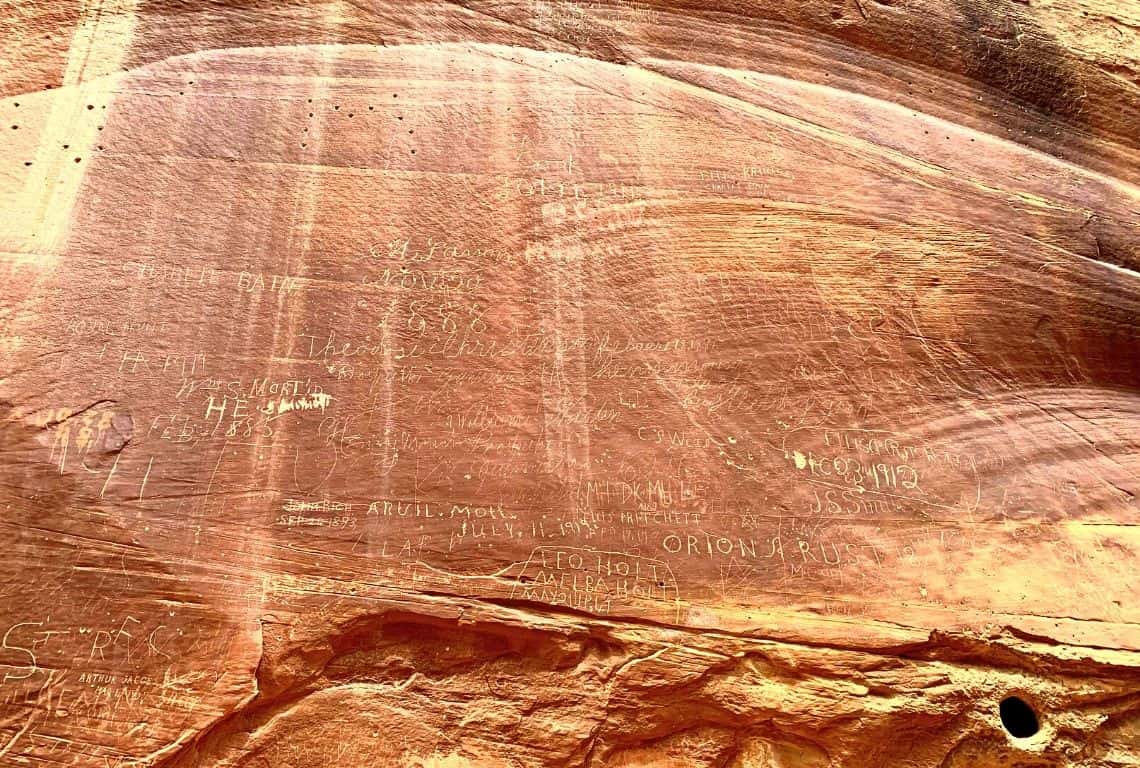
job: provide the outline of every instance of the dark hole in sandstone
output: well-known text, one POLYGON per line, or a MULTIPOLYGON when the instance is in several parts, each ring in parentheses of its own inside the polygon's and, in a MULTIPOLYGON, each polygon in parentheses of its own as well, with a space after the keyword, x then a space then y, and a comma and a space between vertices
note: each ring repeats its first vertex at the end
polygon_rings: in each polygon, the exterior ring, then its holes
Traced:
POLYGON ((1037 716, 1032 707, 1022 699, 1016 696, 1010 696, 1001 701, 999 707, 1000 717, 1003 725, 1014 738, 1027 738, 1036 734, 1039 730, 1039 724, 1037 716))

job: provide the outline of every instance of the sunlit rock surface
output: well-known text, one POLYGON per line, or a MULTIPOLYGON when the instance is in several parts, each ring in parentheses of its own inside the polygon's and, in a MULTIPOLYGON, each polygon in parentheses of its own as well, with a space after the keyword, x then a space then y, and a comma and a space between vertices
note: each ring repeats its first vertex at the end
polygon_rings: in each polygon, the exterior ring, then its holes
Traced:
POLYGON ((409 2, 6 1, 0 4, 0 347, 0 766, 511 766, 839 767, 1135 766, 1140 764, 1140 509, 1140 90, 1140 8, 1128 0, 873 0, 409 2))

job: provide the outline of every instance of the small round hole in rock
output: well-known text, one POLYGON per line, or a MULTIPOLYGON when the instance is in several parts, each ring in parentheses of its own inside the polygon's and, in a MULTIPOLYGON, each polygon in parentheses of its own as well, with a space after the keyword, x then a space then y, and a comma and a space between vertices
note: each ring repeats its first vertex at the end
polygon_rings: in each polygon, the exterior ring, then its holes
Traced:
POLYGON ((1016 696, 1010 696, 1001 701, 999 708, 1000 717, 1003 725, 1009 734, 1016 738, 1027 738, 1036 734, 1040 728, 1039 722, 1036 714, 1032 707, 1022 699, 1016 696))

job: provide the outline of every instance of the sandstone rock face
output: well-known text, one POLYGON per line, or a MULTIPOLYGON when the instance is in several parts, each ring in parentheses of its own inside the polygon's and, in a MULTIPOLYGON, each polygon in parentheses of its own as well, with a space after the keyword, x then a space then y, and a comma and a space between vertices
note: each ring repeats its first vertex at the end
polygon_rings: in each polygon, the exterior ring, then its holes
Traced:
POLYGON ((1140 766, 1140 273, 1140 10, 1129 0, 470 0, 258 2, 190 0, 7 0, 0 52, 0 502, 6 546, 0 572, 0 766, 511 766, 772 766, 1140 766))

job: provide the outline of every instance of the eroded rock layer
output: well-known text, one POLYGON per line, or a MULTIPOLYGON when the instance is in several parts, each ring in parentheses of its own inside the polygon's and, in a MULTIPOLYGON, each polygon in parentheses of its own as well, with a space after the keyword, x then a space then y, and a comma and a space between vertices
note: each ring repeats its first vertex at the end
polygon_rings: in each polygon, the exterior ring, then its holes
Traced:
POLYGON ((1140 129, 1140 14, 1127 0, 864 0, 215 3, 189 0, 4 3, 0 115, 0 506, 7 547, 0 571, 0 764, 16 766, 648 766, 1140 766, 1140 508, 1140 129))

